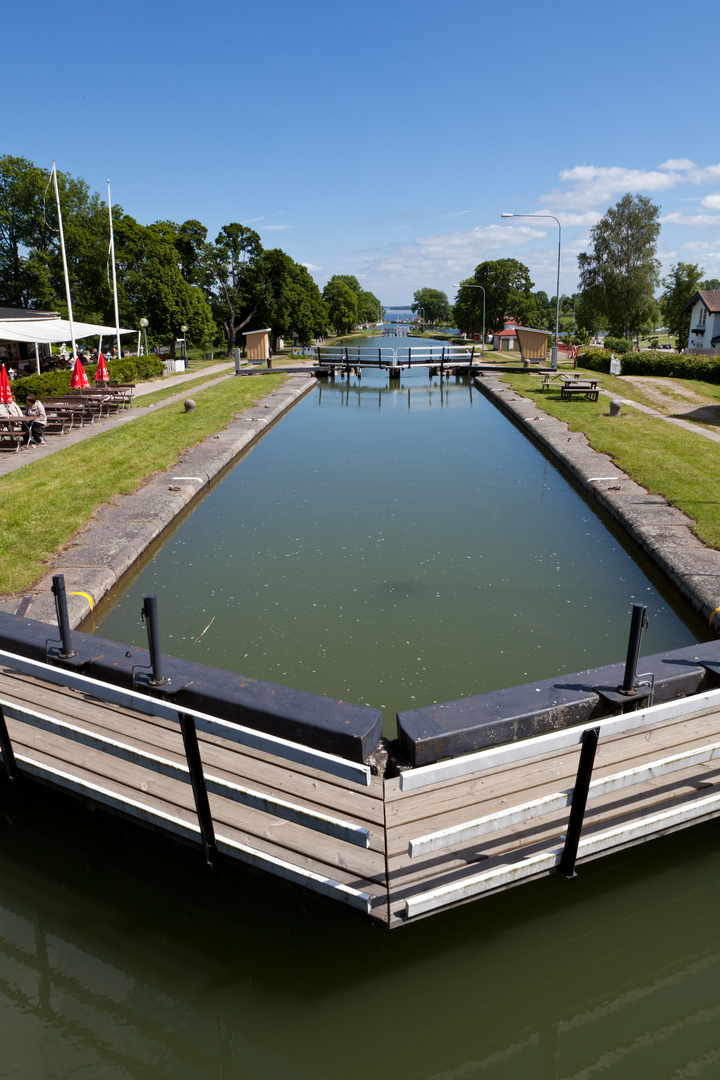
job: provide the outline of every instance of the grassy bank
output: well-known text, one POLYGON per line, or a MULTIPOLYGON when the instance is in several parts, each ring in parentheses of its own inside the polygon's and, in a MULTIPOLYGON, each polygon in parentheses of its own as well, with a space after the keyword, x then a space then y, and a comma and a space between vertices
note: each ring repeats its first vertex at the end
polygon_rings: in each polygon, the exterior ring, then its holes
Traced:
MULTIPOLYGON (((720 548, 720 501, 716 497, 720 479, 720 448, 717 444, 624 404, 620 417, 610 417, 609 398, 601 396, 597 403, 581 399, 562 401, 559 387, 542 392, 538 378, 527 374, 503 375, 503 380, 519 393, 534 400, 545 411, 568 423, 571 430, 584 433, 594 449, 609 455, 619 467, 651 492, 663 495, 669 502, 694 519, 696 535, 708 545, 720 548)), ((642 391, 625 385, 618 387, 618 381, 606 376, 599 379, 600 384, 607 383, 624 397, 642 397, 642 391)), ((587 373, 595 378, 598 373, 587 373)))
POLYGON ((103 433, 42 460, 31 460, 24 468, 0 479, 4 526, 0 540, 0 594, 24 591, 45 572, 48 563, 100 506, 118 495, 133 492, 146 477, 170 467, 182 452, 225 427, 239 411, 250 406, 283 383, 287 377, 280 373, 261 379, 233 379, 198 394, 196 411, 186 414, 182 403, 169 404, 143 417, 103 433))

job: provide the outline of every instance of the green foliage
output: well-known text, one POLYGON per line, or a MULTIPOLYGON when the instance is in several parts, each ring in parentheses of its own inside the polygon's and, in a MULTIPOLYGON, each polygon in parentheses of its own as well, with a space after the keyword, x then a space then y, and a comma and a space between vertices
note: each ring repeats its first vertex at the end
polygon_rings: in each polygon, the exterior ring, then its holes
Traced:
POLYGON ((690 328, 690 313, 684 314, 682 310, 701 286, 700 281, 703 271, 698 265, 680 262, 670 267, 670 272, 662 281, 664 291, 660 300, 663 321, 670 333, 676 336, 678 347, 683 349, 688 344, 690 328))
POLYGON ((542 317, 542 310, 536 297, 531 292, 533 285, 528 268, 516 259, 501 259, 478 264, 472 277, 464 280, 460 285, 483 286, 479 288, 469 287, 460 289, 454 308, 455 318, 460 329, 467 332, 479 332, 482 328, 483 296, 482 288, 485 290, 485 319, 487 331, 503 329, 505 318, 509 317, 529 326, 535 326, 542 317))
POLYGON ((626 338, 609 336, 604 339, 604 348, 620 354, 624 354, 632 350, 633 346, 632 340, 626 338))
MULTIPOLYGON (((659 217, 660 210, 646 196, 627 194, 591 229, 592 252, 578 255, 582 292, 590 291, 587 306, 588 317, 593 320, 603 317, 615 335, 629 337, 653 319, 656 306, 654 291, 659 275, 659 263, 656 257, 656 247, 660 230, 659 217)), ((586 320, 582 325, 592 329, 586 320)))
POLYGON ((337 334, 348 333, 358 321, 358 294, 347 282, 344 276, 335 275, 328 282, 323 290, 322 299, 327 305, 329 321, 335 328, 337 334))
POLYGON ((270 326, 274 338, 280 336, 287 338, 296 333, 299 342, 307 343, 326 332, 328 315, 319 289, 305 266, 297 263, 281 249, 273 249, 264 252, 259 256, 256 267, 261 288, 258 294, 258 307, 249 327, 258 329, 270 326))
MULTIPOLYGON (((14 380, 11 385, 14 399, 20 404, 25 404, 29 392, 42 400, 70 393, 72 373, 70 369, 60 371, 53 371, 14 380)), ((109 361, 107 365, 111 384, 138 382, 157 377, 163 374, 164 362, 155 355, 144 357, 128 357, 109 361)), ((90 384, 94 386, 94 376, 97 369, 97 365, 89 365, 84 368, 90 384)))
POLYGON ((447 295, 440 290, 425 287, 415 291, 411 310, 417 314, 422 314, 426 323, 448 325, 452 315, 451 307, 447 295))
MULTIPOLYGON (((658 352, 629 352, 622 357, 622 375, 669 377, 679 379, 698 380, 713 384, 720 384, 720 358, 658 352)), ((583 353, 579 362, 587 369, 609 373, 610 357, 609 350, 597 350, 583 353)))

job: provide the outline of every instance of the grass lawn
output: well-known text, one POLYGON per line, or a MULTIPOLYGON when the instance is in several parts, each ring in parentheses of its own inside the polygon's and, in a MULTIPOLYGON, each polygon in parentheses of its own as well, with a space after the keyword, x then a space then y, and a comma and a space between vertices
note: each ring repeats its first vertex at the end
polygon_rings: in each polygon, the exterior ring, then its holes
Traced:
MULTIPOLYGON (((537 378, 527 374, 513 374, 501 377, 519 393, 534 400, 545 411, 567 422, 571 430, 584 433, 594 448, 611 456, 617 465, 650 491, 659 494, 694 519, 696 535, 708 545, 720 548, 720 447, 715 443, 625 405, 619 417, 609 417, 609 398, 601 396, 597 403, 579 399, 567 402, 560 399, 560 388, 542 392, 537 378)), ((610 376, 599 375, 600 385, 608 383, 617 391, 619 383, 610 376)), ((594 379, 599 373, 590 372, 594 379)))
POLYGON ((227 372, 221 372, 207 375, 191 380, 147 394, 142 395, 133 399, 132 408, 138 408, 148 406, 178 394, 185 394, 190 391, 209 386, 214 380, 225 377, 234 368, 229 368, 227 372))
POLYGON ((0 479, 4 526, 0 539, 0 594, 23 591, 45 572, 48 563, 100 506, 119 494, 132 493, 146 477, 170 467, 182 452, 225 427, 236 414, 284 383, 286 376, 280 373, 257 379, 235 379, 203 391, 195 412, 185 413, 182 402, 169 405, 115 429, 96 436, 42 460, 31 461, 21 469, 0 479))

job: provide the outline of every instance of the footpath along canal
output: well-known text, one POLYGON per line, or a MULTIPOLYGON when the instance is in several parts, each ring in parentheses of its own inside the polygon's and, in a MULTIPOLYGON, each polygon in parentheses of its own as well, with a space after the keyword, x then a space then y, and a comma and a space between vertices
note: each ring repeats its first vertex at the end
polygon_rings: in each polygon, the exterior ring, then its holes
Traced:
MULTIPOLYGON (((0 1077, 193 1078, 444 1080, 464 1077, 525 1078, 711 1076, 720 1056, 720 939, 713 901, 720 870, 716 828, 712 823, 583 867, 577 883, 555 876, 385 935, 343 910, 228 864, 207 872, 200 855, 50 794, 4 788, 0 833, 0 1077)), ((139 613, 143 593, 157 592, 165 652, 382 708, 389 735, 395 711, 622 658, 632 601, 647 603, 651 620, 645 653, 691 644, 701 632, 677 610, 559 474, 488 401, 469 386, 412 373, 391 389, 382 375, 321 386, 291 411, 201 503, 159 551, 152 551, 127 594, 98 612, 102 636, 145 644, 139 613)))

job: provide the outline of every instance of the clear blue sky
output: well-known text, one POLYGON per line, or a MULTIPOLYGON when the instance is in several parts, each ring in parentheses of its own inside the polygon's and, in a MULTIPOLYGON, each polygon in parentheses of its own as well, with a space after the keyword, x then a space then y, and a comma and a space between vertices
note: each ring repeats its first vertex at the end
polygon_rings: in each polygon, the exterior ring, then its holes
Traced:
POLYGON ((666 0, 608 0, 600 6, 574 2, 490 4, 483 0, 399 0, 350 5, 325 0, 197 3, 150 0, 107 6, 82 0, 64 6, 42 0, 31 6, 12 5, 3 15, 6 61, 2 92, 1 151, 82 177, 104 197, 109 176, 113 200, 142 222, 199 218, 213 236, 228 221, 252 222, 266 247, 279 246, 310 269, 320 286, 334 273, 353 273, 386 304, 404 304, 420 286, 440 287, 454 297, 452 286, 486 258, 516 257, 529 266, 536 287, 554 295, 558 232, 553 222, 501 221, 501 212, 553 213, 563 224, 562 292, 577 288, 577 253, 587 248, 588 228, 627 191, 646 193, 662 208, 661 260, 699 262, 709 276, 720 276, 720 148, 716 136, 717 71, 713 51, 720 27, 720 5, 704 0, 682 9, 666 0))

